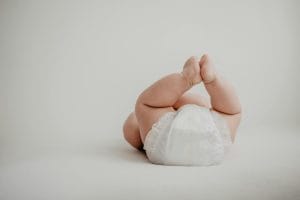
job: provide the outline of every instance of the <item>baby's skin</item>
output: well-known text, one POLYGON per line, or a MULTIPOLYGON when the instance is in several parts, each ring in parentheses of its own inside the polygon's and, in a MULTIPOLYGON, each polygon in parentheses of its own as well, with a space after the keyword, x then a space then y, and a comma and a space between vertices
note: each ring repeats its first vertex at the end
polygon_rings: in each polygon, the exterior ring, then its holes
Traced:
POLYGON ((129 144, 142 151, 146 135, 150 131, 153 124, 158 121, 161 116, 168 112, 174 112, 182 106, 186 104, 195 104, 199 106, 203 106, 218 112, 222 116, 226 122, 230 131, 232 141, 234 142, 238 126, 239 126, 241 117, 241 105, 238 97, 232 85, 219 74, 214 67, 212 60, 206 55, 204 55, 199 59, 193 56, 186 61, 181 72, 179 73, 173 73, 166 76, 155 82, 142 92, 137 99, 134 112, 130 113, 124 123, 123 128, 124 137, 129 144), (203 83, 210 97, 210 101, 199 94, 187 93, 187 91, 195 85, 203 83))

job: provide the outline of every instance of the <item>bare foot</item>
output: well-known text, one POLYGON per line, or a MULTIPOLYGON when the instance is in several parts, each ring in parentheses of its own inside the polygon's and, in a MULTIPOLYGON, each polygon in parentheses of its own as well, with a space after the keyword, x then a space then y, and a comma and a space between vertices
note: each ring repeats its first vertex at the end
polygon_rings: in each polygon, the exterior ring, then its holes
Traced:
POLYGON ((201 69, 200 74, 204 83, 207 84, 213 82, 216 78, 216 72, 213 66, 213 64, 210 58, 205 54, 201 57, 200 62, 200 67, 201 69))
POLYGON ((194 57, 191 57, 186 61, 184 65, 183 70, 181 73, 183 76, 188 82, 191 87, 196 84, 200 83, 202 80, 202 79, 200 75, 200 69, 199 60, 197 60, 197 58, 193 56, 194 57))

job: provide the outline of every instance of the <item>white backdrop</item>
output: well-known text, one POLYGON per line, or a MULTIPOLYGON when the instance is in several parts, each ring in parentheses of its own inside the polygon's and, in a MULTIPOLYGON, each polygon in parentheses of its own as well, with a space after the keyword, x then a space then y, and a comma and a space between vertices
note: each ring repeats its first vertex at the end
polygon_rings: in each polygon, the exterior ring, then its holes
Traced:
MULTIPOLYGON (((66 149, 74 149, 91 144, 95 145, 106 138, 122 138, 122 123, 133 109, 136 97, 147 86, 164 75, 180 70, 184 62, 189 56, 207 53, 214 59, 218 69, 235 85, 242 102, 244 115, 240 134, 244 134, 242 130, 273 126, 290 127, 299 124, 300 112, 299 78, 300 26, 299 1, 181 1, 163 1, 43 1, 0 1, 0 164, 10 163, 17 159, 32 157, 37 154, 66 149)), ((202 90, 198 86, 192 90, 202 90)))
POLYGON ((138 94, 151 83, 165 74, 180 70, 185 59, 191 55, 200 55, 205 52, 213 57, 218 68, 236 87, 242 101, 244 112, 243 126, 250 127, 279 124, 284 126, 299 122, 299 93, 296 89, 299 85, 298 70, 300 61, 298 57, 300 49, 299 36, 299 3, 295 1, 283 1, 215 2, 189 1, 147 2, 133 1, 97 2, 91 1, 86 3, 62 1, 46 2, 1 1, 0 11, 1 35, 0 53, 1 137, 1 146, 14 143, 17 136, 25 140, 32 137, 56 142, 63 135, 81 140, 87 137, 100 137, 108 135, 120 135, 121 125, 125 117, 133 108, 134 102, 138 94))

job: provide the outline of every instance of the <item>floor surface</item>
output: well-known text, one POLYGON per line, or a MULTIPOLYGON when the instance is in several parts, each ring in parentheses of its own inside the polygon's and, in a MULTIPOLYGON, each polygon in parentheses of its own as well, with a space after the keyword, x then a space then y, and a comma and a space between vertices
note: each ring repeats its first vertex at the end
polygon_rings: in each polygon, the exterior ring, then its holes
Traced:
POLYGON ((295 128, 274 130, 261 128, 255 131, 240 131, 234 146, 224 162, 220 166, 206 167, 185 167, 163 166, 150 164, 145 155, 135 150, 126 144, 121 137, 113 138, 95 142, 85 145, 60 148, 40 152, 32 150, 27 152, 16 153, 18 149, 7 150, 7 155, 2 158, 0 169, 0 200, 25 199, 57 199, 157 199, 277 199, 300 199, 300 148, 299 144, 300 138, 299 129, 295 128))

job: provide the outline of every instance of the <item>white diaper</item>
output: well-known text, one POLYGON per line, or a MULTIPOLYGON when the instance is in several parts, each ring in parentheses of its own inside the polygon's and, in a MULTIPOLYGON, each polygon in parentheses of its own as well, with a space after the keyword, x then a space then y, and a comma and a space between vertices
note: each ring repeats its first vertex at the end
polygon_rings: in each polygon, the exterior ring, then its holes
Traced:
POLYGON ((165 113, 157 122, 153 124, 152 128, 147 135, 145 139, 144 146, 147 156, 151 162, 155 164, 172 165, 200 165, 204 166, 211 165, 215 165, 221 163, 232 142, 231 143, 230 133, 226 123, 222 117, 218 113, 207 108, 192 104, 187 104, 178 109, 177 111, 165 113))

